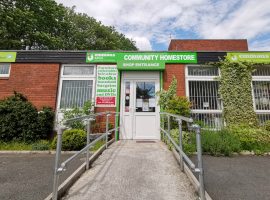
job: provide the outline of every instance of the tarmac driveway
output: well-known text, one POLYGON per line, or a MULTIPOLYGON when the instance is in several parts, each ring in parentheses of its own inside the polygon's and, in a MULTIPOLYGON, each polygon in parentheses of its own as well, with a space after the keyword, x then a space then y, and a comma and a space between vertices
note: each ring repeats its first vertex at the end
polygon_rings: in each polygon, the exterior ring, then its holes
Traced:
MULTIPOLYGON (((54 164, 55 154, 0 154, 0 200, 42 200, 48 196, 52 192, 53 184, 53 178, 54 164)), ((82 157, 76 161, 72 162, 68 167, 67 171, 63 173, 60 177, 60 181, 61 183, 79 166, 86 160, 82 157)), ((62 160, 66 159, 73 154, 62 154, 62 160)))
POLYGON ((210 196, 215 200, 270 200, 270 156, 245 156, 223 157, 203 156, 204 167, 205 177, 205 187, 210 196))

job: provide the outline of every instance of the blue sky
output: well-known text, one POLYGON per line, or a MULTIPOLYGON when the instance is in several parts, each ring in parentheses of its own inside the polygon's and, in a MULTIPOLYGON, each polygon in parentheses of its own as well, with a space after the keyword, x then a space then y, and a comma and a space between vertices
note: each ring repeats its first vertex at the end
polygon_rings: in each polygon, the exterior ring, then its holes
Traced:
POLYGON ((141 50, 167 50, 170 39, 247 39, 249 44, 249 50, 266 50, 270 51, 270 0, 55 0, 69 7, 76 6, 76 11, 85 13, 95 18, 99 21, 106 25, 114 26, 118 31, 123 33, 128 37, 136 41, 137 47, 141 50))

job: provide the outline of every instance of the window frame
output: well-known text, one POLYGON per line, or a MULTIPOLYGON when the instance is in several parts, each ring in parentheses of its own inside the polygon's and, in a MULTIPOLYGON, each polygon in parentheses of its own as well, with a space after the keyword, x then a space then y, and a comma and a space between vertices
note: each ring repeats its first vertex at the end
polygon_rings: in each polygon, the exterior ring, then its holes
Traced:
MULTIPOLYGON (((211 65, 186 65, 185 68, 185 83, 186 87, 185 88, 186 96, 190 101, 189 96, 190 96, 189 91, 189 81, 218 81, 214 79, 221 77, 220 76, 220 70, 218 67, 218 76, 196 76, 188 75, 188 68, 191 67, 200 67, 204 66, 211 67, 211 65)), ((222 100, 221 102, 221 109, 217 110, 218 109, 210 109, 206 110, 202 109, 191 109, 191 113, 222 113, 223 107, 222 100)))
POLYGON ((62 93, 62 89, 63 81, 68 80, 72 81, 73 80, 91 80, 93 81, 92 92, 92 96, 91 100, 93 103, 95 99, 95 95, 96 91, 95 92, 96 84, 96 67, 98 66, 91 64, 63 64, 61 65, 60 74, 58 88, 59 90, 57 99, 57 110, 61 112, 61 111, 66 110, 72 109, 70 108, 60 108, 61 98, 62 93), (89 75, 63 75, 65 65, 66 66, 75 66, 73 67, 80 66, 90 66, 94 67, 93 74, 89 75))
POLYGON ((254 87, 253 82, 269 82, 270 84, 270 76, 252 76, 251 86, 252 90, 252 93, 253 107, 256 114, 270 114, 270 110, 257 110, 256 107, 255 98, 254 87))
POLYGON ((9 74, 0 74, 0 78, 9 78, 10 77, 11 67, 11 63, 0 63, 0 67, 2 65, 8 65, 9 68, 8 73, 9 74))

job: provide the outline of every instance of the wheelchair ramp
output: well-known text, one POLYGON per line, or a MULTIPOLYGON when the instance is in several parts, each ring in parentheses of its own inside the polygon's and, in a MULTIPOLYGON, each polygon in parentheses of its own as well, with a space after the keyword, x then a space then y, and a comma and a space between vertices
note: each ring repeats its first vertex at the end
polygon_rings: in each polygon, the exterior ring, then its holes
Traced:
POLYGON ((113 144, 93 163, 92 168, 85 173, 71 188, 63 199, 68 200, 132 200, 192 200, 199 199, 185 174, 181 172, 179 166, 171 153, 163 143, 159 141, 153 142, 140 142, 123 140, 113 144))

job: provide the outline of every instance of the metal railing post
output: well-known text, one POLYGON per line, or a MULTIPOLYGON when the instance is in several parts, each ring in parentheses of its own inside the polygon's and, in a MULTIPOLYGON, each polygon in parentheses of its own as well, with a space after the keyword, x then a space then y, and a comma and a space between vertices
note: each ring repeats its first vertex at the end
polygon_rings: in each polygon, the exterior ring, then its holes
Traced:
MULTIPOLYGON (((91 119, 88 119, 87 122, 87 147, 89 145, 90 141, 91 127, 91 119)), ((89 148, 86 152, 86 170, 90 169, 89 168, 89 148)))
POLYGON ((205 196, 204 181, 203 167, 202 156, 201 139, 201 129, 199 125, 194 125, 196 135, 197 151, 198 166, 199 170, 199 185, 200 183, 199 192, 201 200, 205 200, 205 196))
MULTIPOLYGON (((170 136, 170 128, 171 130, 170 125, 170 117, 171 116, 167 115, 167 123, 168 121, 167 128, 168 133, 170 136)), ((166 145, 168 143, 167 140, 168 139, 165 139, 166 145)), ((165 136, 165 138, 166 138, 166 137, 165 136)))
POLYGON ((59 125, 57 133, 57 143, 56 152, 55 163, 54 174, 53 191, 52 199, 55 200, 57 200, 58 194, 58 188, 59 174, 58 170, 59 166, 59 162, 61 157, 62 138, 62 134, 65 127, 59 125))
POLYGON ((118 130, 119 132, 117 125, 117 119, 118 115, 119 114, 115 113, 115 127, 114 125, 115 129, 115 133, 114 138, 115 136, 115 140, 116 142, 117 134, 118 130))
MULTIPOLYGON (((179 148, 182 152, 183 151, 183 147, 182 138, 183 140, 182 131, 182 120, 180 119, 178 119, 179 134, 179 148)), ((183 157, 181 153, 179 152, 180 159, 180 163, 181 171, 185 170, 184 169, 183 157)))
POLYGON ((105 136, 106 144, 106 148, 108 148, 108 143, 107 145, 108 141, 108 137, 109 123, 109 114, 106 114, 106 138, 105 136))

